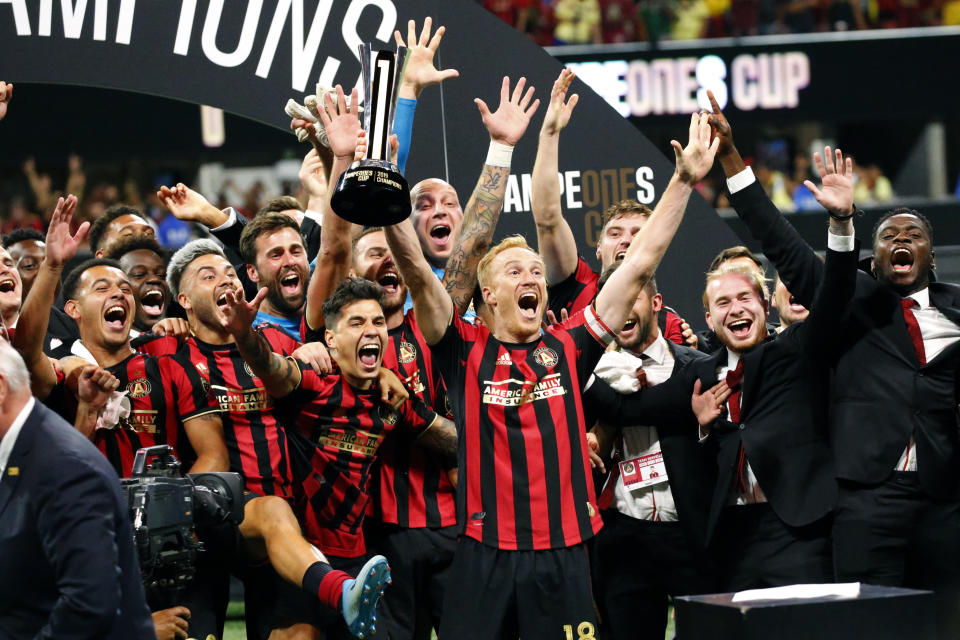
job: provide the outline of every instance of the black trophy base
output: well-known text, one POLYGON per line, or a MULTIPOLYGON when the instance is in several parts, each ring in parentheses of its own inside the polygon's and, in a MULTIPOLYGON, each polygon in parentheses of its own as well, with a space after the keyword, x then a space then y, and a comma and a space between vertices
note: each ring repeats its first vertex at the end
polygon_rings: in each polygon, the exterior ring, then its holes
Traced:
POLYGON ((368 227, 394 225, 408 217, 412 211, 408 184, 394 164, 375 160, 363 160, 352 164, 339 179, 331 198, 331 207, 336 214, 347 221, 368 227))

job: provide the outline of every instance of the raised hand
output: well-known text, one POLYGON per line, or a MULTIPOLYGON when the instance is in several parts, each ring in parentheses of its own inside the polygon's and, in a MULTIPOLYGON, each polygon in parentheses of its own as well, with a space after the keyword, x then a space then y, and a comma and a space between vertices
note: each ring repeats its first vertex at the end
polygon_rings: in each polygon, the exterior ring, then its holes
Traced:
POLYGON ((336 85, 336 101, 330 93, 324 96, 324 108, 319 110, 320 119, 325 128, 331 150, 335 157, 342 158, 352 158, 356 147, 358 133, 362 128, 358 116, 358 93, 356 87, 351 91, 350 107, 347 106, 345 95, 341 86, 336 85))
POLYGON ((204 196, 188 187, 182 183, 178 183, 174 188, 161 186, 157 193, 158 198, 176 218, 188 222, 197 222, 212 227, 218 226, 226 221, 226 215, 210 203, 204 196))
POLYGON ((404 42, 399 30, 395 31, 395 40, 398 45, 407 47, 408 53, 400 90, 401 97, 409 97, 418 98, 423 89, 434 84, 438 84, 444 80, 460 76, 456 69, 437 70, 434 64, 434 57, 445 32, 445 27, 441 25, 431 37, 432 18, 427 17, 424 21, 422 30, 418 40, 416 33, 416 25, 414 20, 408 21, 408 29, 407 42, 404 42), (407 89, 412 95, 403 95, 407 89))
POLYGON ((556 135, 568 124, 573 110, 578 102, 579 98, 578 94, 574 94, 566 101, 567 92, 575 75, 570 69, 564 68, 553 86, 541 130, 541 134, 556 135))
POLYGON ((682 147, 678 141, 671 139, 671 144, 674 149, 676 158, 676 174, 683 181, 691 185, 695 184, 704 178, 709 172, 712 167, 720 142, 720 138, 715 138, 711 141, 710 113, 692 114, 689 130, 689 140, 686 147, 682 147))
POLYGON ((120 382, 111 372, 94 365, 84 366, 81 371, 77 383, 77 399, 91 408, 99 410, 104 407, 114 391, 119 388, 120 382))
POLYGON ((7 112, 8 106, 12 98, 14 85, 0 80, 0 120, 3 120, 7 112))
POLYGON ((320 342, 307 342, 291 353, 294 358, 311 366, 317 374, 324 375, 329 374, 333 368, 332 361, 328 351, 324 345, 320 342))
POLYGON ((717 152, 721 156, 735 151, 731 127, 721 110, 712 92, 708 90, 707 95, 712 107, 712 112, 709 116, 712 138, 720 140, 717 152))
POLYGON ((702 382, 698 379, 695 383, 691 400, 691 406, 700 426, 707 426, 717 419, 721 413, 724 405, 731 392, 725 381, 720 382, 706 391, 702 391, 702 382))
POLYGON ((535 87, 530 87, 524 95, 523 90, 526 83, 526 78, 520 78, 512 94, 510 92, 510 78, 505 76, 502 83, 500 101, 497 111, 491 113, 486 103, 480 97, 474 100, 480 111, 483 123, 487 129, 493 141, 510 146, 515 146, 526 130, 532 116, 540 104, 539 98, 531 103, 535 87))
POLYGON ((176 338, 179 340, 184 340, 190 336, 190 330, 187 321, 181 318, 173 317, 159 319, 153 326, 150 331, 159 336, 167 336, 176 338))
POLYGON ((72 234, 70 228, 72 217, 77 205, 77 198, 73 195, 68 195, 66 199, 60 197, 52 215, 46 237, 45 252, 45 262, 49 267, 60 268, 74 257, 90 226, 90 222, 83 222, 78 228, 76 232, 72 234))
POLYGON ((804 184, 812 193, 820 205, 833 214, 844 216, 854 213, 853 200, 853 171, 852 158, 848 157, 844 160, 842 153, 839 148, 835 150, 835 161, 830 146, 825 146, 823 157, 818 153, 814 153, 814 159, 822 183, 819 189, 811 180, 805 180, 804 184))
POLYGON ((316 149, 312 148, 305 156, 298 175, 301 185, 304 191, 311 199, 316 198, 321 199, 325 197, 328 186, 323 163, 316 149))
POLYGON ((221 320, 222 326, 235 337, 242 336, 250 332, 260 306, 267 294, 268 289, 264 286, 258 292, 254 299, 248 303, 243 299, 242 291, 229 290, 225 293, 226 303, 219 307, 223 316, 221 320))

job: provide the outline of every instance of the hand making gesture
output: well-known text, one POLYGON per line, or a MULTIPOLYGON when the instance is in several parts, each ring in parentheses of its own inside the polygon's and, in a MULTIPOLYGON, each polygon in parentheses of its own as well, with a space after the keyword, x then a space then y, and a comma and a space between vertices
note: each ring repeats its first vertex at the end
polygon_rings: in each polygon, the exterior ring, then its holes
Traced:
POLYGON ((724 404, 732 391, 724 380, 709 389, 702 390, 702 382, 698 379, 695 383, 691 400, 691 407, 701 427, 707 426, 719 417, 722 412, 724 404))
POLYGON ((814 154, 815 163, 821 179, 821 185, 819 189, 811 180, 805 180, 804 184, 815 197, 819 204, 832 214, 840 216, 846 216, 854 213, 853 200, 854 187, 852 178, 853 174, 852 158, 848 157, 844 160, 841 149, 835 149, 835 161, 830 146, 825 146, 823 157, 818 153, 814 154))
POLYGON ((424 21, 422 30, 418 40, 416 33, 416 25, 414 19, 408 22, 407 43, 404 42, 399 30, 395 31, 395 39, 398 46, 407 46, 408 52, 402 80, 399 90, 400 97, 417 99, 424 88, 434 84, 438 84, 447 79, 458 77, 459 73, 456 69, 437 70, 434 64, 434 58, 445 31, 445 27, 441 25, 431 37, 432 18, 427 17, 424 21))
POLYGON ((564 68, 554 84, 552 89, 550 98, 541 129, 541 134, 548 135, 557 135, 568 123, 573 110, 578 102, 579 98, 578 94, 574 94, 567 100, 566 95, 575 75, 570 69, 564 68))
POLYGON ((540 104, 539 98, 530 103, 535 90, 532 86, 524 94, 523 90, 526 83, 526 78, 519 78, 511 96, 510 89, 510 78, 505 76, 502 83, 500 99, 500 103, 496 111, 491 113, 486 103, 480 97, 474 100, 480 111, 483 123, 487 129, 493 141, 508 146, 515 146, 526 130, 532 116, 540 104))
POLYGON ((362 129, 358 116, 358 93, 356 87, 352 90, 349 108, 341 85, 336 85, 336 102, 331 94, 326 94, 323 106, 319 111, 319 117, 325 129, 329 142, 329 147, 336 158, 346 158, 352 160, 356 146, 358 134, 362 129))
POLYGON ((674 149, 676 158, 676 175, 684 182, 690 185, 694 185, 705 177, 711 169, 721 141, 719 137, 715 137, 711 143, 711 127, 710 123, 711 113, 692 114, 689 130, 689 139, 686 147, 682 147, 678 141, 671 139, 671 145, 674 149))
POLYGON ((242 290, 227 290, 225 294, 225 303, 219 307, 223 316, 221 320, 222 325, 235 337, 244 336, 250 332, 260 306, 267 294, 268 289, 264 286, 258 292, 253 300, 249 303, 244 300, 242 290))
POLYGON ((46 236, 45 253, 45 265, 54 269, 60 269, 75 256, 90 226, 90 222, 83 222, 75 233, 71 233, 70 227, 73 214, 78 202, 76 196, 68 195, 66 199, 60 197, 52 215, 46 236))

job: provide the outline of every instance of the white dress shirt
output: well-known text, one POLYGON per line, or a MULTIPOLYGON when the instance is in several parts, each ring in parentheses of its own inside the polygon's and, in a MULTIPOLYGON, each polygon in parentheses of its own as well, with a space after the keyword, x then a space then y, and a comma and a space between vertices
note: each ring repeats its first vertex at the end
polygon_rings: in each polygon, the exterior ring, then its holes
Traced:
POLYGON ((4 477, 9 459, 20 431, 27 417, 33 409, 35 401, 32 395, 18 414, 3 437, 0 441, 0 483, 4 477))
MULTIPOLYGON (((636 392, 640 387, 636 377, 636 369, 642 367, 651 386, 664 382, 672 375, 675 361, 667 343, 658 330, 657 339, 638 356, 626 351, 609 351, 603 355, 593 373, 607 382, 617 391, 624 394, 636 392)), ((624 485, 623 477, 618 474, 614 491, 614 506, 621 513, 640 520, 671 522, 678 520, 676 505, 670 487, 669 480, 645 487, 629 489, 624 485)), ((661 447, 656 427, 638 425, 622 427, 622 447, 618 447, 619 459, 625 461, 660 452, 661 447)))
MULTIPOLYGON (((925 288, 908 296, 918 304, 912 310, 919 326, 923 342, 925 357, 927 362, 933 361, 941 352, 960 338, 960 327, 947 318, 944 314, 930 304, 929 288, 925 288)), ((917 465, 915 437, 912 435, 894 470, 903 471, 917 471, 917 465)))

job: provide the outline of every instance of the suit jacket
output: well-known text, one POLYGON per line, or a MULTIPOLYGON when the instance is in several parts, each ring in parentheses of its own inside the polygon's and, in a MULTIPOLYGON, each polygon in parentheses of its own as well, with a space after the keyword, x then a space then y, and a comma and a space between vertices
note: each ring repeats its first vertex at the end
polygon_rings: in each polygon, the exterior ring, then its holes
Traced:
POLYGON ((144 595, 128 510, 117 476, 100 452, 69 424, 37 401, 17 437, 0 489, 0 638, 115 639, 155 639, 155 633, 144 595))
MULTIPOLYGON (((807 321, 795 324, 741 356, 744 363, 740 424, 734 424, 723 416, 710 425, 710 436, 705 444, 715 453, 717 473, 705 535, 709 543, 724 506, 728 504, 741 442, 761 488, 777 516, 789 526, 804 526, 826 516, 836 504, 838 492, 826 431, 827 419, 826 389, 829 358, 834 341, 833 318, 842 315, 855 286, 857 250, 849 252, 828 251, 826 264, 820 266, 830 274, 820 289, 807 321)), ((704 390, 717 384, 717 371, 727 363, 726 348, 696 361, 668 381, 618 400, 606 398, 608 421, 657 424, 661 435, 680 428, 696 440, 698 432, 696 418, 691 408, 691 393, 698 378, 704 390)))
MULTIPOLYGON (((684 427, 680 425, 658 431, 663 458, 677 510, 678 520, 688 539, 696 549, 705 550, 707 541, 706 537, 711 491, 716 481, 716 467, 710 451, 699 445, 695 425, 691 429, 688 419, 684 427)), ((597 415, 601 422, 608 422, 607 417, 610 405, 605 403, 606 393, 621 395, 597 378, 594 383, 584 396, 588 411, 597 415), (596 397, 590 392, 599 382, 603 385, 596 397)), ((667 344, 675 360, 671 378, 661 384, 666 384, 675 377, 680 376, 695 363, 708 358, 703 354, 686 346, 678 345, 668 340, 667 344)), ((634 420, 630 425, 647 424, 639 420, 634 420)))
MULTIPOLYGON (((841 340, 834 367, 834 382, 831 386, 830 435, 838 478, 875 486, 889 477, 912 434, 915 438, 920 485, 928 495, 941 501, 960 498, 960 422, 957 415, 957 376, 960 363, 960 342, 952 345, 922 367, 913 348, 900 307, 900 295, 864 272, 859 272, 849 315, 835 320, 834 330, 841 340)), ((729 199, 777 269, 790 292, 804 305, 810 301, 821 277, 814 253, 772 204, 760 185, 755 183, 732 195, 729 199)), ((960 324, 960 286, 931 281, 929 288, 931 304, 956 324, 960 324)))

